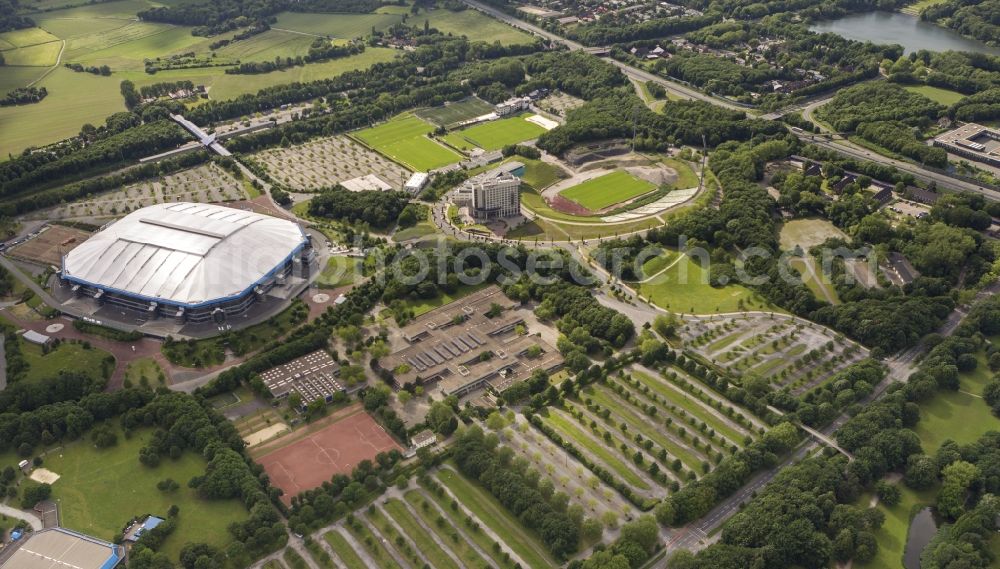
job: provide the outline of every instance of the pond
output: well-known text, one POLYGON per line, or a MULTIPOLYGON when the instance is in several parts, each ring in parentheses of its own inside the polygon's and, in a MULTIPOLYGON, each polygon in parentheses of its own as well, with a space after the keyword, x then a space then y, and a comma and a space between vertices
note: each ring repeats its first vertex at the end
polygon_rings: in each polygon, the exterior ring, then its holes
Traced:
POLYGON ((924 49, 937 52, 950 50, 978 52, 993 55, 1000 55, 1000 48, 991 47, 982 42, 964 37, 953 31, 921 20, 914 16, 896 12, 877 11, 866 13, 849 15, 835 20, 820 21, 809 27, 811 31, 822 33, 827 32, 834 33, 846 38, 859 41, 870 41, 877 44, 901 44, 907 53, 924 49))
POLYGON ((933 516, 931 508, 927 507, 919 511, 912 521, 908 533, 903 556, 903 564, 905 569, 920 569, 920 556, 924 549, 937 532, 937 524, 933 516))

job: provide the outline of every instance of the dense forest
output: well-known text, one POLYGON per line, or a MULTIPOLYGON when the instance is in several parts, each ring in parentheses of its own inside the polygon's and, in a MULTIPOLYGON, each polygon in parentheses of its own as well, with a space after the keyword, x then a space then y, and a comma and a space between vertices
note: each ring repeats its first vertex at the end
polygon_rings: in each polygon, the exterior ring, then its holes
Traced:
POLYGON ((20 29, 27 28, 35 26, 35 23, 30 17, 17 14, 20 10, 19 0, 0 0, 0 33, 20 29))
POLYGON ((1000 3, 996 0, 948 0, 942 2, 929 5, 921 11, 921 19, 939 24, 953 29, 964 35, 978 39, 992 45, 1000 45, 1000 21, 996 18, 1000 10, 1000 3))

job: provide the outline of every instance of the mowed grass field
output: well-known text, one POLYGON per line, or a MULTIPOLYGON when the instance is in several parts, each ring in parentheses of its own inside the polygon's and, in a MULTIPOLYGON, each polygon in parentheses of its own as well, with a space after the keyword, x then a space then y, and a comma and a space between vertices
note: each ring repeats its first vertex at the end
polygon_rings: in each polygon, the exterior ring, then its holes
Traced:
POLYGON ((223 548, 232 541, 226 527, 231 523, 245 520, 249 514, 238 500, 211 501, 201 499, 186 483, 192 477, 204 474, 206 460, 187 450, 178 460, 164 459, 158 468, 150 468, 140 465, 138 458, 139 451, 152 437, 152 430, 135 431, 129 440, 118 430, 118 445, 105 449, 95 449, 87 436, 48 453, 43 466, 61 476, 53 486, 53 497, 59 501, 62 526, 110 541, 132 516, 147 514, 165 516, 171 505, 176 504, 180 510, 178 527, 165 541, 163 549, 176 563, 182 544, 189 542, 207 542, 223 548), (158 491, 155 484, 166 478, 172 478, 182 486, 177 491, 168 494, 158 491))
POLYGON ((938 103, 949 106, 966 97, 961 93, 937 87, 925 85, 918 85, 916 86, 909 86, 903 87, 908 91, 920 94, 938 103))
POLYGON ((426 171, 460 161, 462 156, 426 136, 435 129, 432 125, 407 112, 377 126, 355 132, 354 136, 385 156, 418 171, 426 171))
POLYGON ((415 110, 414 114, 422 119, 440 126, 447 126, 478 117, 492 112, 494 106, 474 96, 470 96, 459 101, 448 103, 439 107, 428 107, 415 110))
POLYGON ((464 150, 471 150, 474 146, 487 150, 498 150, 507 145, 514 144, 533 139, 546 132, 545 128, 526 120, 529 115, 525 114, 519 116, 496 120, 478 124, 462 130, 450 133, 443 138, 451 145, 464 150))
POLYGON ((446 34, 452 34, 458 36, 466 36, 475 41, 498 42, 505 45, 514 44, 529 44, 535 40, 532 36, 485 15, 474 9, 467 9, 455 12, 442 8, 438 8, 428 12, 422 10, 419 14, 410 17, 411 25, 421 25, 425 19, 429 21, 429 25, 446 34))
POLYGON ((618 203, 634 198, 654 190, 657 186, 647 181, 638 179, 627 172, 619 170, 592 179, 562 191, 560 195, 592 211, 597 211, 618 203))
POLYGON ((672 312, 702 314, 733 312, 753 308, 766 309, 763 301, 755 301, 753 293, 747 288, 737 285, 730 285, 719 288, 713 287, 707 283, 707 276, 700 264, 687 256, 648 282, 641 284, 639 290, 640 294, 659 306, 672 312))

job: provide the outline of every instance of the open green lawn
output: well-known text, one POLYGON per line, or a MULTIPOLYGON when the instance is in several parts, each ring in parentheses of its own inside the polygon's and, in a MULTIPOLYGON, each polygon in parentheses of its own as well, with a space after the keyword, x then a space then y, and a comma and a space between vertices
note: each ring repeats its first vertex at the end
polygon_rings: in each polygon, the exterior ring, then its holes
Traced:
POLYGON ((537 239, 539 242, 548 240, 561 241, 588 239, 620 235, 664 225, 658 219, 652 217, 641 221, 624 223, 608 224, 595 220, 593 224, 583 225, 572 225, 538 219, 520 226, 508 233, 506 237, 527 240, 537 239))
POLYGON ((152 357, 136 358, 128 363, 126 370, 126 379, 132 381, 134 385, 141 385, 144 376, 150 385, 154 387, 160 384, 160 377, 165 377, 161 368, 157 362, 152 357))
POLYGON ((829 238, 847 238, 846 234, 827 220, 811 218, 809 219, 798 219, 789 221, 781 226, 779 238, 781 249, 789 251, 793 250, 797 244, 806 252, 813 246, 821 244, 829 238))
POLYGON ((328 261, 326 266, 316 281, 317 286, 324 288, 335 288, 351 284, 359 273, 359 259, 354 257, 338 256, 333 256, 328 261))
POLYGON ((174 503, 180 508, 178 528, 166 540, 162 549, 176 562, 182 545, 189 542, 205 542, 224 548, 231 540, 227 527, 230 523, 245 520, 249 514, 238 500, 211 501, 201 499, 186 484, 192 477, 204 474, 206 460, 191 452, 186 452, 177 460, 165 459, 158 468, 143 467, 138 460, 139 449, 147 444, 152 435, 151 429, 135 432, 126 440, 119 430, 118 445, 107 449, 96 449, 86 436, 45 455, 44 467, 61 476, 53 486, 53 498, 59 501, 62 526, 110 541, 131 517, 146 514, 163 516, 174 503), (169 495, 156 490, 156 483, 169 477, 180 483, 181 488, 169 495))
POLYGON ((409 113, 405 113, 379 125, 355 132, 354 135, 377 151, 415 170, 426 171, 460 161, 463 157, 426 136, 435 129, 432 125, 409 113))
POLYGON ((916 86, 906 86, 905 89, 911 92, 918 93, 938 103, 949 106, 966 97, 966 95, 958 92, 927 85, 918 85, 916 86))
POLYGON ((900 483, 896 485, 901 490, 901 499, 899 504, 890 508, 880 503, 877 508, 885 514, 885 523, 875 534, 880 548, 876 556, 871 562, 864 564, 855 563, 854 566, 865 569, 900 569, 910 523, 913 516, 923 505, 932 505, 935 500, 935 489, 917 492, 900 483))
POLYGON ((452 132, 443 137, 448 143, 460 149, 467 150, 477 147, 487 150, 499 150, 505 146, 536 138, 544 133, 546 129, 527 120, 528 114, 523 114, 518 116, 481 123, 462 130, 452 132))
POLYGON ((659 306, 673 312, 701 314, 733 312, 745 309, 768 309, 763 301, 754 300, 752 291, 739 285, 732 285, 716 288, 703 281, 707 279, 700 264, 688 257, 676 264, 668 270, 650 281, 640 285, 639 293, 659 306))
POLYGON ((679 253, 671 250, 663 249, 660 255, 651 258, 644 262, 641 268, 643 278, 648 278, 655 275, 667 267, 678 258, 679 253))
POLYGON ((789 260, 789 265, 799 273, 804 283, 813 293, 815 297, 819 300, 833 304, 840 304, 840 299, 833 285, 823 281, 823 277, 819 275, 820 266, 819 268, 812 257, 806 258, 797 258, 789 260))
POLYGON ((669 167, 675 170, 678 174, 678 178, 674 185, 677 189, 687 189, 697 187, 699 183, 699 177, 690 164, 677 158, 664 158, 662 162, 669 167))
POLYGON ((558 565, 541 543, 520 524, 495 498, 455 471, 445 467, 437 473, 438 479, 455 497, 463 505, 469 510, 486 526, 492 530, 532 569, 557 567, 558 565))
POLYGON ((645 180, 638 179, 627 172, 619 170, 597 177, 562 191, 560 195, 575 202, 592 211, 598 211, 613 205, 639 196, 656 189, 655 185, 645 180))
POLYGON ((43 355, 42 347, 22 341, 21 350, 25 360, 29 367, 27 373, 22 381, 33 381, 57 376, 60 371, 73 371, 100 377, 103 360, 111 354, 96 348, 86 349, 80 344, 61 343, 58 347, 43 355))
POLYGON ((940 391, 927 401, 921 404, 921 419, 914 429, 919 436, 925 453, 933 454, 945 440, 951 439, 961 444, 971 443, 990 430, 1000 430, 1000 419, 993 415, 980 395, 984 386, 990 381, 992 375, 985 363, 985 358, 981 352, 977 357, 979 364, 973 372, 960 374, 960 392, 940 391))
POLYGON ((474 96, 470 96, 462 100, 448 103, 438 107, 428 107, 415 110, 414 114, 425 120, 441 126, 447 126, 478 117, 494 111, 492 105, 474 96))

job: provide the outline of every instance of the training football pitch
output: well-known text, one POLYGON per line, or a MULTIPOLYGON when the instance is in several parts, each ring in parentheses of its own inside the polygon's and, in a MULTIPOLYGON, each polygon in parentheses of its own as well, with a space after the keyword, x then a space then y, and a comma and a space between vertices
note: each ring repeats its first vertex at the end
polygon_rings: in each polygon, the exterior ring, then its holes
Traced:
POLYGON ((417 109, 414 114, 423 119, 441 126, 446 126, 455 124, 487 114, 493 111, 493 106, 473 95, 459 101, 448 103, 442 106, 417 109))
POLYGON ((644 194, 655 189, 655 185, 650 182, 639 179, 624 171, 616 171, 592 179, 562 191, 560 195, 592 211, 597 211, 644 194))
POLYGON ((526 120, 527 115, 519 116, 482 123, 462 130, 449 133, 444 140, 456 147, 470 150, 470 145, 487 150, 498 150, 507 145, 514 144, 536 138, 546 132, 545 128, 526 120))
POLYGON ((430 124, 410 114, 402 114, 383 124, 356 132, 354 136, 382 154, 417 171, 426 171, 461 161, 462 156, 426 136, 435 128, 430 124))

